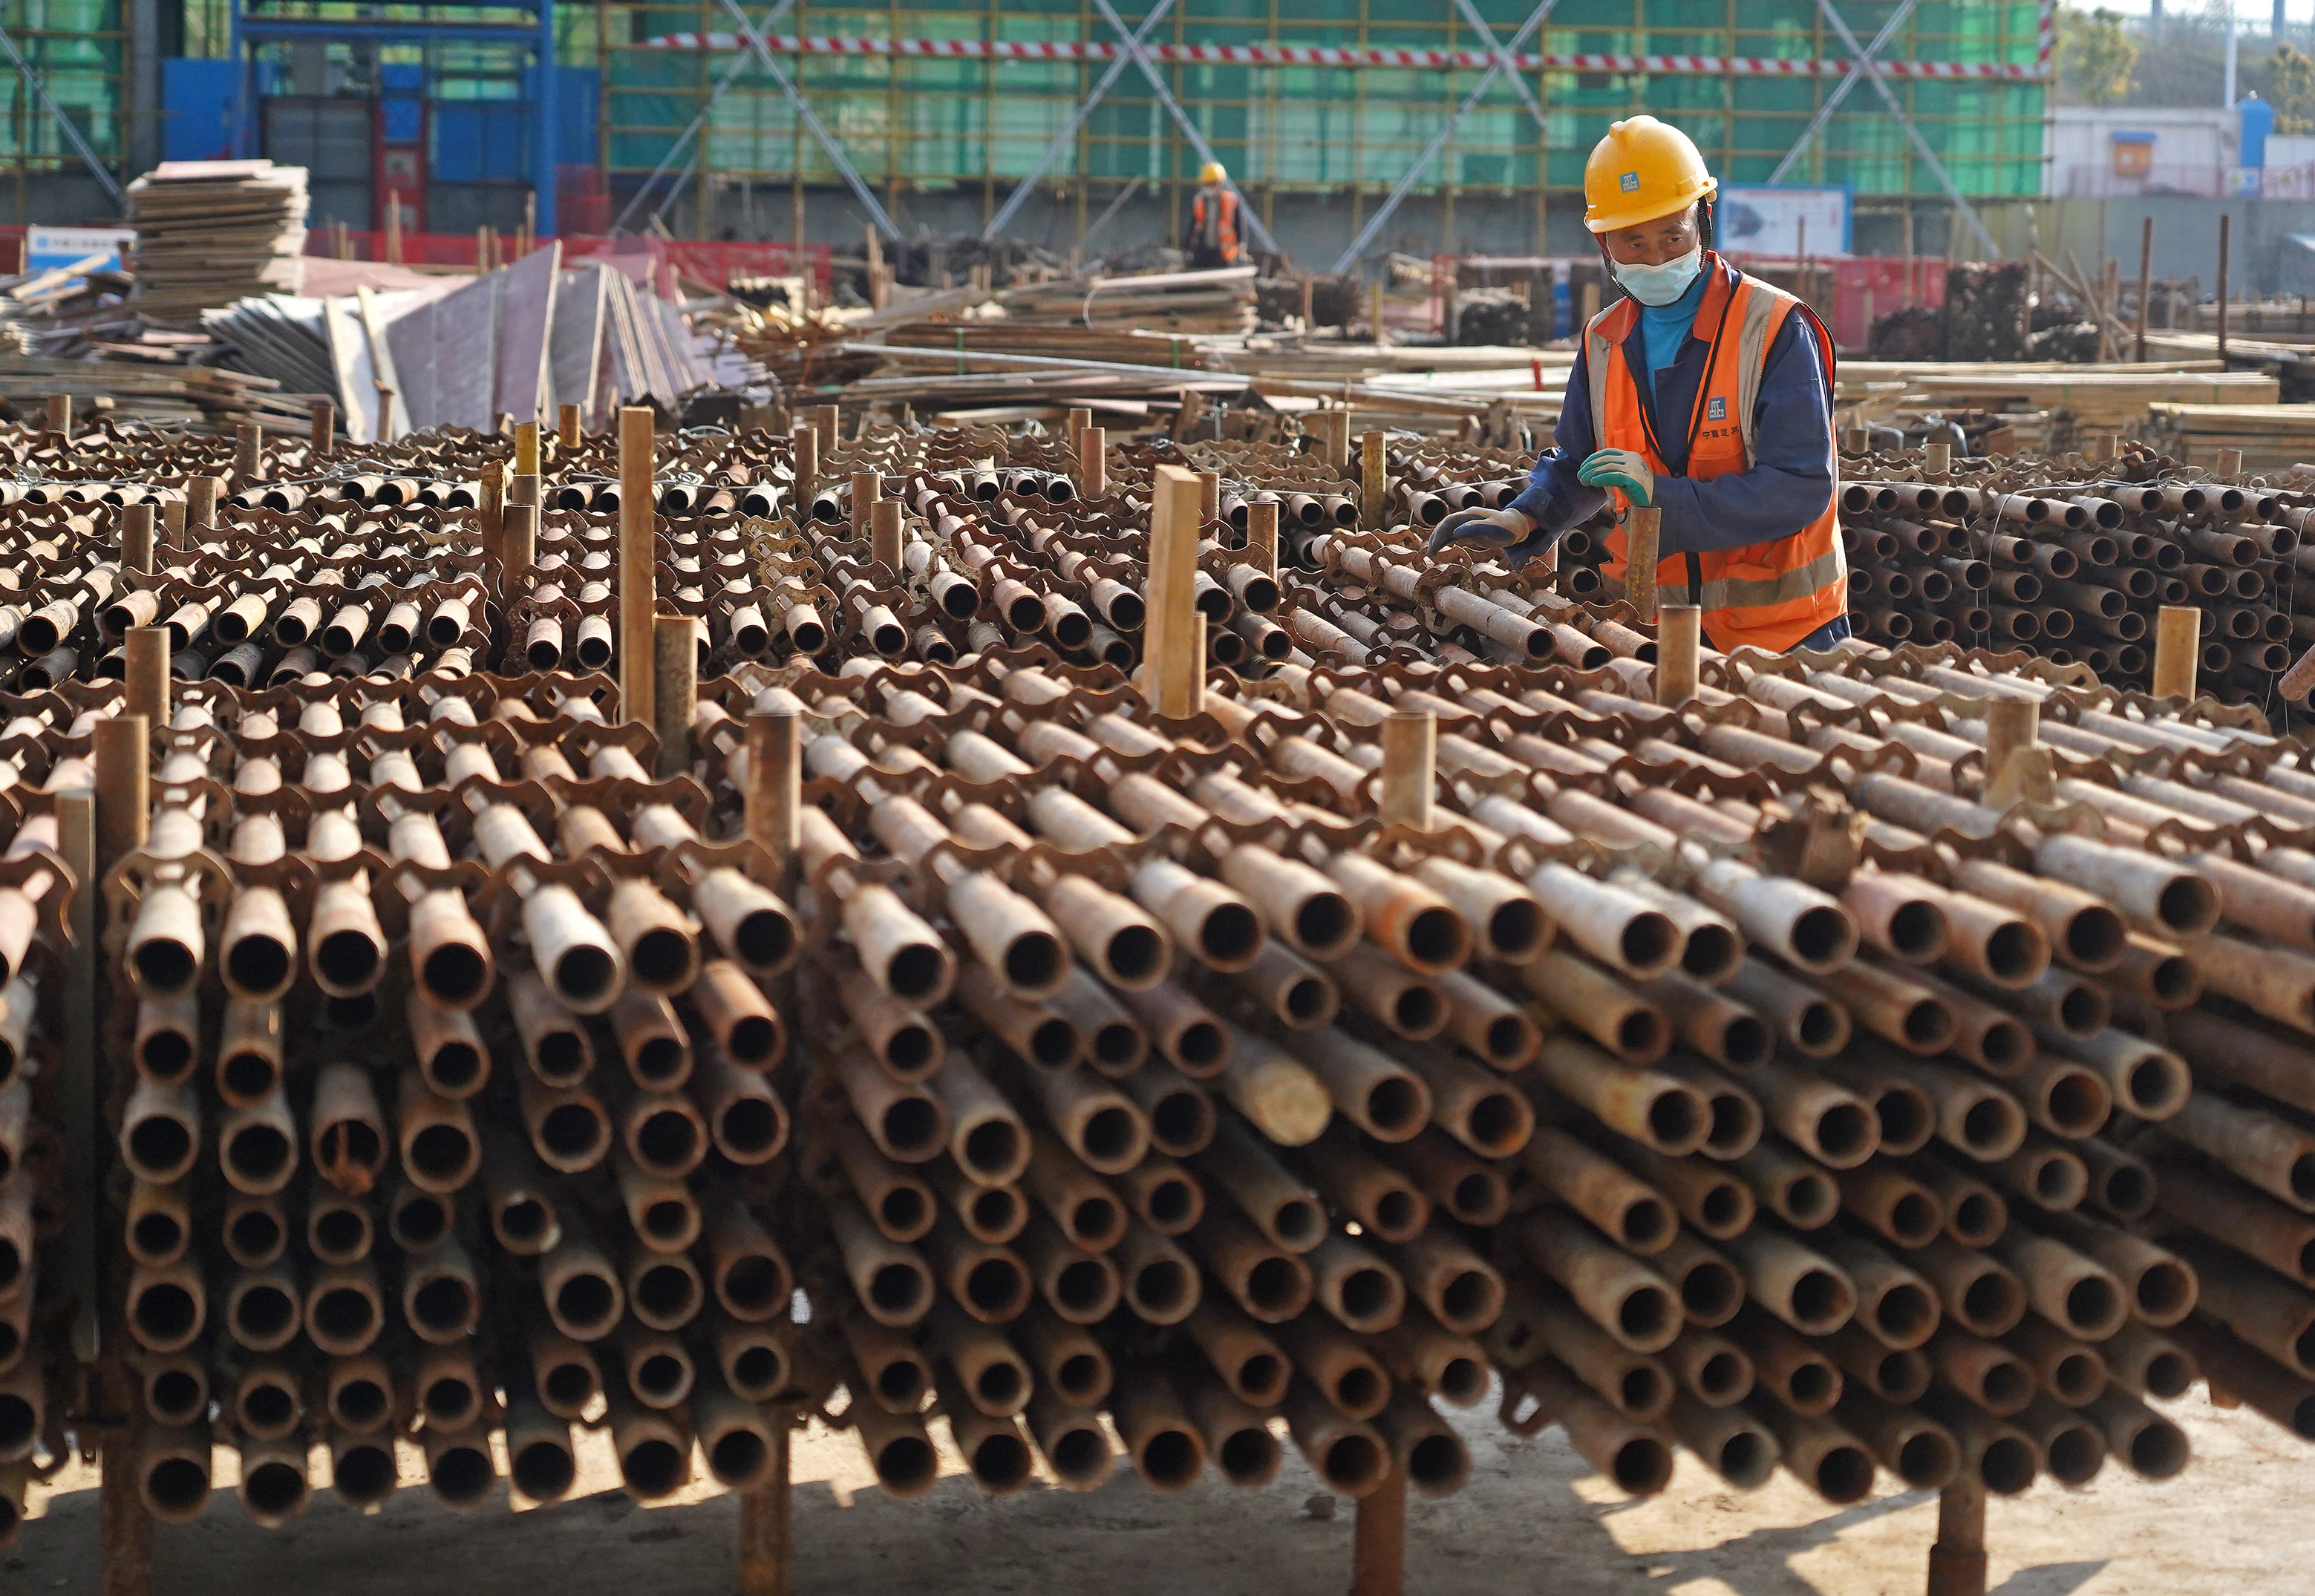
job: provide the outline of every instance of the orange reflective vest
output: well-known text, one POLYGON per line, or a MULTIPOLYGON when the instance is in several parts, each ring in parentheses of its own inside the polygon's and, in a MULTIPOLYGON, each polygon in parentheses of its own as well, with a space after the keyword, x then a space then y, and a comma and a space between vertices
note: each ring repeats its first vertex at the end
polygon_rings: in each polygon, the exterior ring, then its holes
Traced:
POLYGON ((1205 246, 1218 250, 1225 264, 1236 264, 1239 251, 1237 223, 1239 198, 1237 192, 1225 185, 1201 189, 1193 200, 1193 236, 1205 246), (1210 195, 1216 200, 1210 210, 1210 195))
MULTIPOLYGON (((1708 279, 1692 331, 1711 342, 1707 368, 1690 417, 1656 417, 1657 425, 1684 425, 1689 448, 1683 473, 1672 473, 1659 453, 1622 347, 1640 315, 1637 302, 1625 298, 1595 317, 1586 328, 1584 346, 1597 448, 1628 449, 1644 457, 1656 476, 1679 474, 1699 481, 1752 470, 1758 397, 1769 350, 1798 300, 1770 285, 1725 267, 1715 253, 1706 254, 1708 279)), ((1780 654, 1846 612, 1849 577, 1838 521, 1836 488, 1821 514, 1788 536, 1737 548, 1665 556, 1659 565, 1659 603, 1702 605, 1705 634, 1722 652, 1745 644, 1780 654)), ((1620 525, 1606 538, 1606 575, 1620 581, 1626 565, 1626 538, 1620 525)), ((1822 324, 1804 308, 1807 329, 1818 341, 1829 392, 1833 379, 1833 350, 1822 324)))

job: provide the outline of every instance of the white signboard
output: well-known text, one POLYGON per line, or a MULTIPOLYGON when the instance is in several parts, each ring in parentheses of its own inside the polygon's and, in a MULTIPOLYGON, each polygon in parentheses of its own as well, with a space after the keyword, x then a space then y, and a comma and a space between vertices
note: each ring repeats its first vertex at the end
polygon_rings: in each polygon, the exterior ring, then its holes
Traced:
POLYGON ((1716 212, 1716 247, 1733 255, 1795 260, 1804 252, 1813 259, 1847 255, 1849 244, 1850 193, 1844 187, 1722 186, 1716 212))
POLYGON ((134 229, 72 227, 33 226, 26 230, 26 270, 36 272, 75 265, 94 256, 103 257, 95 269, 118 270, 125 263, 136 236, 134 229))

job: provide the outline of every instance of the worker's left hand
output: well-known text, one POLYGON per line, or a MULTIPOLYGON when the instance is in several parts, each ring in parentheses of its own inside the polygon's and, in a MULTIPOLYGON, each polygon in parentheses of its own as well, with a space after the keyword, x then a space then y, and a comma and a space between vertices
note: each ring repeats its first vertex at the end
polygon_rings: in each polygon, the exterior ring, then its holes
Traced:
POLYGON ((1627 449, 1601 449, 1589 456, 1579 467, 1578 479, 1588 485, 1621 490, 1635 506, 1647 507, 1653 503, 1654 476, 1643 456, 1627 449))

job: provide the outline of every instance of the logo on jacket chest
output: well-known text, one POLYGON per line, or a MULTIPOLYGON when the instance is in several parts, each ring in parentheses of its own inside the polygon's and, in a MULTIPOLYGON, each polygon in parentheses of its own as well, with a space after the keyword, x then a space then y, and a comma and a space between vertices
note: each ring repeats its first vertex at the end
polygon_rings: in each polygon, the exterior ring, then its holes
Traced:
POLYGON ((1705 418, 1708 421, 1725 421, 1727 413, 1726 397, 1716 395, 1710 397, 1707 401, 1705 418))

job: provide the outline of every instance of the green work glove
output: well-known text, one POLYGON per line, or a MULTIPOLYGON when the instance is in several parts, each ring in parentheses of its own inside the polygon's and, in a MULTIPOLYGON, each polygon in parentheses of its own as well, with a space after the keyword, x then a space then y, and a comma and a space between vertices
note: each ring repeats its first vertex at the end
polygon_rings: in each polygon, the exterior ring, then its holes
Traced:
POLYGON ((1621 490, 1634 505, 1646 507, 1653 503, 1654 475, 1645 458, 1636 452, 1623 449, 1601 449, 1589 456, 1579 468, 1579 480, 1592 486, 1621 490))

